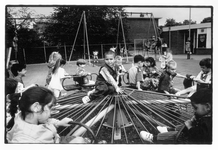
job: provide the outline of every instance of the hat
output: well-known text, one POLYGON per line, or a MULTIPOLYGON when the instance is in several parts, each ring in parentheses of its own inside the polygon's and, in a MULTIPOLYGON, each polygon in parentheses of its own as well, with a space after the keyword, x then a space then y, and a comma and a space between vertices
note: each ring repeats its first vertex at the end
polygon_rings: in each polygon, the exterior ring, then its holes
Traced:
POLYGON ((76 64, 78 65, 82 64, 86 64, 86 61, 83 59, 78 59, 76 64))

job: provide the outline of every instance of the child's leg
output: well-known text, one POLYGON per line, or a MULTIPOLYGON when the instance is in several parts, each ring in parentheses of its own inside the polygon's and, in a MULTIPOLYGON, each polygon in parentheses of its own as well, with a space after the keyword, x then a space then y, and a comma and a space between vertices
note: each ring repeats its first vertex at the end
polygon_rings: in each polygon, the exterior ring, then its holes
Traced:
MULTIPOLYGON (((54 89, 53 90, 54 96, 55 96, 57 100, 59 98, 61 93, 60 90, 54 89)), ((56 101, 55 99, 54 105, 56 105, 56 101)))

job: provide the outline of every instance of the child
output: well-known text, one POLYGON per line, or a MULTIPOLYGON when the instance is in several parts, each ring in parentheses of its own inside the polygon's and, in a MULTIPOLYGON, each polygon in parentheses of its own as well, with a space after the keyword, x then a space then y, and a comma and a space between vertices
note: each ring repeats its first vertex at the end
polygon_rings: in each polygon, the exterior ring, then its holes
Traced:
POLYGON ((122 64, 122 57, 119 55, 118 54, 115 58, 115 63, 116 63, 115 67, 117 72, 117 78, 118 86, 122 86, 122 80, 121 76, 125 74, 126 71, 123 65, 122 64))
MULTIPOLYGON (((183 132, 186 137, 187 141, 187 144, 212 144, 212 91, 209 89, 201 89, 195 93, 190 97, 191 103, 193 107, 195 115, 190 119, 184 122, 185 127, 182 132, 183 132)), ((140 134, 142 138, 143 139, 147 141, 161 143, 166 143, 170 144, 175 143, 176 137, 178 132, 178 128, 174 129, 174 132, 172 128, 169 132, 167 127, 162 127, 158 126, 157 128, 162 133, 160 133, 156 135, 151 134, 145 131, 141 131, 140 134)))
POLYGON ((49 70, 46 78, 46 82, 45 86, 48 86, 50 81, 51 81, 51 77, 52 71, 55 65, 57 60, 62 58, 62 57, 59 52, 52 52, 50 56, 49 57, 49 61, 47 67, 48 65, 49 70))
MULTIPOLYGON (((60 139, 59 135, 57 133, 57 128, 61 126, 70 126, 68 123, 73 120, 70 118, 65 118, 61 120, 50 118, 51 112, 51 108, 55 100, 55 97, 51 91, 43 87, 31 87, 21 94, 14 94, 11 100, 11 104, 10 111, 12 115, 14 120, 14 124, 11 130, 7 132, 7 141, 10 143, 59 143, 60 139), (20 112, 15 116, 15 114, 19 105, 20 112)), ((81 143, 85 143, 84 139, 79 137, 72 137, 71 143, 77 142, 81 143)))
POLYGON ((159 60, 161 63, 161 68, 164 69, 166 65, 169 61, 173 60, 173 56, 169 49, 163 49, 162 51, 163 53, 159 59, 159 60))
POLYGON ((211 59, 209 58, 204 58, 206 59, 202 59, 199 63, 200 68, 201 66, 201 70, 200 72, 197 76, 197 77, 192 76, 189 78, 192 78, 195 82, 196 80, 197 84, 192 86, 192 87, 182 90, 176 93, 177 96, 184 94, 189 93, 188 97, 189 97, 197 90, 201 88, 209 88, 211 85, 211 66, 212 68, 211 59))
POLYGON ((102 66, 101 66, 99 70, 99 74, 96 80, 95 87, 95 89, 90 93, 88 93, 88 95, 82 98, 83 103, 85 104, 88 102, 97 98, 102 98, 102 97, 107 95, 108 94, 112 94, 116 92, 118 93, 122 93, 122 92, 121 88, 118 87, 116 79, 117 79, 117 73, 115 70, 115 55, 114 51, 108 50, 110 51, 105 52, 105 64, 102 66))
POLYGON ((14 76, 12 72, 11 73, 11 68, 14 64, 18 64, 20 63, 16 60, 11 60, 9 63, 7 70, 8 72, 8 78, 14 78, 14 76))
POLYGON ((147 81, 147 88, 150 90, 156 90, 158 86, 160 74, 160 72, 156 66, 156 63, 153 57, 148 57, 146 58, 145 59, 145 60, 143 68, 143 77, 145 81, 146 83, 147 81))
POLYGON ((94 62, 93 60, 94 64, 96 62, 98 62, 98 51, 96 50, 94 51, 93 52, 93 56, 94 62))
POLYGON ((143 87, 144 89, 143 84, 143 72, 142 74, 143 69, 144 57, 141 55, 135 55, 134 58, 134 63, 130 69, 128 71, 129 83, 131 87, 136 88, 141 91, 142 91, 143 87))
POLYGON ((11 68, 11 71, 14 77, 12 78, 19 82, 23 84, 24 85, 23 79, 22 79, 26 74, 27 70, 26 69, 26 65, 24 64, 13 64, 11 68))
MULTIPOLYGON (((60 98, 59 97, 61 94, 61 90, 63 90, 63 88, 61 84, 61 79, 65 77, 65 76, 69 74, 67 73, 66 72, 64 68, 63 68, 66 63, 66 61, 62 59, 58 59, 56 62, 56 63, 52 71, 52 75, 51 80, 48 86, 48 90, 49 89, 53 91, 56 98, 60 98)), ((55 103, 53 104, 56 104, 56 100, 55 103)))
POLYGON ((177 76, 177 77, 186 78, 186 76, 181 75, 175 72, 176 71, 177 63, 174 61, 172 60, 170 61, 166 64, 165 69, 162 73, 159 79, 158 92, 170 94, 174 94, 180 90, 174 88, 172 84, 173 78, 177 76))
POLYGON ((89 73, 85 71, 86 61, 83 59, 78 59, 76 63, 77 67, 77 71, 76 75, 81 76, 86 76, 90 74, 91 73, 89 73))

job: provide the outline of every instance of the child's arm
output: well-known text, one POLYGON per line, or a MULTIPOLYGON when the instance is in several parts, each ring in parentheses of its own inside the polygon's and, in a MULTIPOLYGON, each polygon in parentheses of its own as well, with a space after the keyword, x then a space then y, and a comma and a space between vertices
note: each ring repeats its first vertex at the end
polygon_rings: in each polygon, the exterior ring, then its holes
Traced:
POLYGON ((176 77, 182 78, 186 78, 187 77, 178 73, 176 73, 176 77))
POLYGON ((71 125, 67 124, 71 121, 73 121, 73 119, 69 118, 63 118, 62 120, 54 119, 56 118, 51 118, 48 120, 49 121, 47 122, 52 124, 57 128, 61 126, 65 126, 66 127, 71 125))
POLYGON ((100 72, 100 73, 107 82, 113 86, 116 90, 116 92, 120 93, 121 92, 119 87, 118 86, 117 82, 115 80, 112 76, 107 69, 108 68, 103 67, 100 72))

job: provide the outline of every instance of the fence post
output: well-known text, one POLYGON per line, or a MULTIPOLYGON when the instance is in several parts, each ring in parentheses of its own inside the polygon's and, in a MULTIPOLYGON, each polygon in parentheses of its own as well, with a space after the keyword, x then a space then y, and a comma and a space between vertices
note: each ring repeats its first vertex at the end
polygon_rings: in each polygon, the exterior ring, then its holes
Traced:
POLYGON ((102 58, 104 58, 103 55, 103 44, 101 44, 101 50, 102 58))
POLYGON ((46 56, 46 52, 45 43, 44 41, 44 52, 45 60, 45 64, 47 61, 46 56))
POLYGON ((25 49, 23 48, 24 61, 26 65, 26 60, 25 49))
POLYGON ((64 42, 64 44, 65 56, 65 60, 67 60, 67 59, 66 46, 64 42))

